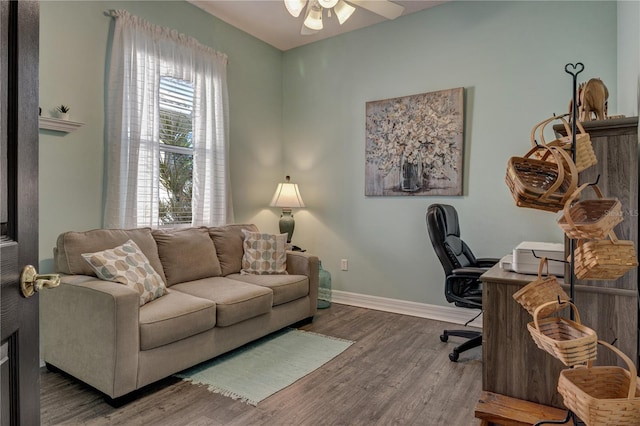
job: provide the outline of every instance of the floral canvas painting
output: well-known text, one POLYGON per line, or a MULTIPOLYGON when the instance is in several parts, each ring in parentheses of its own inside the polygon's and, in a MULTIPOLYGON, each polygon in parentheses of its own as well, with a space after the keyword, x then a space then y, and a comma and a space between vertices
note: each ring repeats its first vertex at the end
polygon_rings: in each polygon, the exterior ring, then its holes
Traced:
POLYGON ((366 145, 365 196, 435 195, 462 195, 464 104, 464 88, 451 89, 371 102, 366 102, 366 145))

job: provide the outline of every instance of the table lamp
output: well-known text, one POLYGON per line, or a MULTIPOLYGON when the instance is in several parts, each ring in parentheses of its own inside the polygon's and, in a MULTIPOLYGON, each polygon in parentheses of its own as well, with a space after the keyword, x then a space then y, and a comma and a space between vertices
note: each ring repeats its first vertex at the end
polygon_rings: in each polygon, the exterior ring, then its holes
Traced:
POLYGON ((279 227, 280 233, 288 233, 287 242, 291 242, 295 224, 292 212, 292 208, 301 208, 305 207, 304 203, 299 192, 298 185, 290 182, 290 176, 286 176, 285 182, 279 183, 270 204, 271 207, 282 207, 282 214, 279 223, 279 227))

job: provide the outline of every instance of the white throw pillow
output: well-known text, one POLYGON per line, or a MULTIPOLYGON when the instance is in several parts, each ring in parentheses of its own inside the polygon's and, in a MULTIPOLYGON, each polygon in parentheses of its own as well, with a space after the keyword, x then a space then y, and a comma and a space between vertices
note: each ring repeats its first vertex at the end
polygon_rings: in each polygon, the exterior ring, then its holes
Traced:
POLYGON ((120 283, 137 290, 140 295, 140 306, 162 296, 168 292, 163 280, 150 264, 147 258, 133 240, 128 240, 127 242, 117 247, 99 252, 82 254, 83 258, 87 261, 100 279, 120 283))

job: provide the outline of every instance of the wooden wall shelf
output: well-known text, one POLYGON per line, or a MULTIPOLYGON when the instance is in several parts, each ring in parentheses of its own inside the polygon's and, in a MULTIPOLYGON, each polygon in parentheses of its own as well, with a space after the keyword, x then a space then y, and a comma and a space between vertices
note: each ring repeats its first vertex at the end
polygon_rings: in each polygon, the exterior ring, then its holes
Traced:
POLYGON ((39 128, 42 129, 50 130, 68 133, 72 132, 76 130, 84 125, 84 123, 76 122, 68 120, 63 120, 51 117, 45 117, 39 116, 39 128))

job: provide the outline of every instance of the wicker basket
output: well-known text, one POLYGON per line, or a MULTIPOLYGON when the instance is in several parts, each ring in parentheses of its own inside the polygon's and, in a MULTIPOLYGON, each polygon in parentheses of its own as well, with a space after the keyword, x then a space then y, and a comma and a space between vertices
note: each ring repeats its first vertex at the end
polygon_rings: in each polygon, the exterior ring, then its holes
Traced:
POLYGON ((609 233, 610 239, 604 240, 578 240, 574 253, 574 270, 576 278, 586 280, 616 280, 630 270, 638 266, 634 242, 629 240, 618 240, 614 232, 609 233))
POLYGON ((563 150, 556 147, 534 147, 522 157, 511 157, 508 162, 505 180, 513 196, 517 206, 555 212, 562 210, 566 202, 576 189, 577 185, 577 171, 572 160, 563 150), (553 157, 554 161, 533 158, 535 153, 541 149, 548 151, 549 158, 553 157))
POLYGON ((558 304, 555 302, 548 302, 539 306, 534 313, 533 317, 534 321, 528 324, 527 327, 534 341, 539 348, 549 353, 568 366, 583 364, 596 358, 597 350, 597 335, 595 331, 581 324, 579 314, 575 305, 570 302, 563 303, 564 307, 571 306, 575 315, 575 321, 558 317, 551 317, 539 320, 539 314, 546 306, 558 304))
MULTIPOLYGON (((565 115, 551 117, 539 123, 533 127, 531 134, 531 142, 532 146, 536 146, 535 131, 539 130, 539 144, 549 146, 559 147, 569 152, 571 152, 573 142, 572 129, 568 122, 564 118, 570 114, 563 114, 565 115), (556 120, 560 120, 565 128, 567 135, 557 138, 550 142, 546 142, 544 135, 544 128, 549 124, 556 120)), ((596 164, 597 160, 589 135, 579 121, 575 121, 578 132, 576 136, 575 162, 578 173, 596 164)), ((540 157, 545 153, 539 153, 540 157)))
POLYGON ((540 262, 537 279, 529 283, 513 294, 513 298, 527 310, 532 316, 540 305, 546 304, 544 308, 539 311, 538 317, 546 317, 565 307, 560 302, 568 301, 571 299, 562 288, 559 283, 556 277, 548 274, 548 259, 544 256, 540 262), (545 266, 547 267, 547 276, 543 278, 542 273, 545 266), (555 305, 546 302, 556 302, 555 305))
POLYGON ((635 365, 623 352, 603 341, 597 342, 611 349, 626 363, 628 370, 615 366, 591 366, 591 362, 586 368, 565 369, 561 371, 558 383, 558 391, 563 398, 564 404, 568 409, 572 411, 588 426, 605 425, 635 426, 640 425, 640 386, 635 365))
POLYGON ((591 185, 587 183, 580 186, 568 200, 564 208, 564 214, 557 220, 558 224, 568 237, 574 239, 605 239, 617 224, 623 221, 621 201, 604 197, 597 185, 591 185), (597 199, 581 200, 571 205, 575 199, 587 186, 591 186, 598 197, 597 199))

